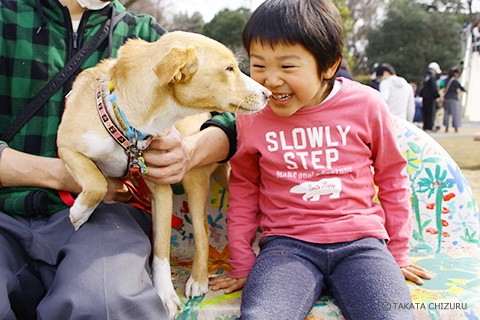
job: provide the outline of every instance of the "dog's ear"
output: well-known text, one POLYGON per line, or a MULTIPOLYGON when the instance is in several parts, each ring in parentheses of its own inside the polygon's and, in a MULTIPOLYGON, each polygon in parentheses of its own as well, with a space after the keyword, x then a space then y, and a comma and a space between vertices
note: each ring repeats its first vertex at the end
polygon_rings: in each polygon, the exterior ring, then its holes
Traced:
POLYGON ((173 47, 153 68, 154 71, 159 79, 161 85, 165 85, 169 83, 175 83, 183 81, 188 81, 197 71, 199 65, 195 48, 193 47, 184 48, 178 47, 173 47))

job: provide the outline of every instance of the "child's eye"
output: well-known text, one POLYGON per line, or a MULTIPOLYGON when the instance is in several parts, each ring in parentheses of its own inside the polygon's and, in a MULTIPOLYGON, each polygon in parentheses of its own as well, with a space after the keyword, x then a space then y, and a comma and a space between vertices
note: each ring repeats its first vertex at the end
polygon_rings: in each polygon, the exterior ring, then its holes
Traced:
POLYGON ((283 65, 282 68, 284 69, 288 69, 293 68, 296 66, 290 65, 283 65))
POLYGON ((265 66, 256 64, 253 64, 252 67, 257 68, 265 68, 265 66))

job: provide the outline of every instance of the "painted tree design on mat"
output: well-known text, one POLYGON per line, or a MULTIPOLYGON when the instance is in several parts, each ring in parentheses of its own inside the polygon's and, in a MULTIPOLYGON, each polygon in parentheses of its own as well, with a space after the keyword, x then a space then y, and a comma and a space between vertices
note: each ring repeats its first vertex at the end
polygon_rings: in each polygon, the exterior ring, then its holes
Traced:
POLYGON ((440 252, 442 240, 443 232, 442 212, 444 197, 445 192, 449 189, 453 187, 453 184, 446 179, 448 173, 447 170, 442 170, 441 166, 437 164, 435 170, 435 176, 430 169, 431 168, 426 168, 425 170, 429 178, 421 178, 418 184, 421 188, 417 192, 424 193, 428 193, 428 198, 435 194, 435 201, 436 223, 438 235, 438 244, 437 253, 440 252))

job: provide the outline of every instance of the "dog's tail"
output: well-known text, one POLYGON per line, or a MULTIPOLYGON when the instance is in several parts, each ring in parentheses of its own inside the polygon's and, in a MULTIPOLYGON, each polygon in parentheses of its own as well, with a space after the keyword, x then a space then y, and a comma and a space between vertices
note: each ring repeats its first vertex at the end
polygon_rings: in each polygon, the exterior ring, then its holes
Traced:
POLYGON ((230 165, 227 161, 227 163, 223 163, 218 166, 213 173, 213 175, 217 182, 222 186, 226 188, 228 188, 228 184, 230 175, 231 167, 230 169, 230 165))

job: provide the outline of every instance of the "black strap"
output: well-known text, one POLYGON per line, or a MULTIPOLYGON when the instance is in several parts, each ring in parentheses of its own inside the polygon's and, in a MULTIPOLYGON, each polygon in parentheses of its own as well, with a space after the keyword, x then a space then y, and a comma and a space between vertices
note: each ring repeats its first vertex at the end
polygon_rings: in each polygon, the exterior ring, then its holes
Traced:
POLYGON ((43 106, 50 98, 75 72, 83 63, 100 45, 107 37, 110 33, 110 29, 113 30, 116 25, 125 15, 128 11, 124 11, 114 17, 112 21, 108 19, 102 28, 91 38, 89 42, 80 49, 74 56, 51 80, 27 105, 17 117, 10 125, 0 139, 8 143, 15 135, 30 119, 35 113, 43 107, 43 106))

